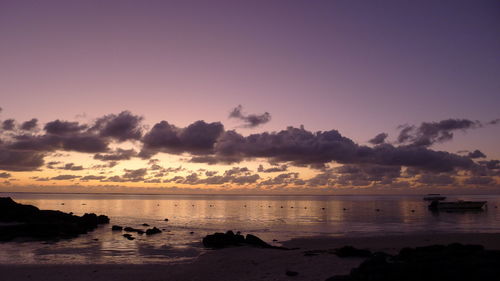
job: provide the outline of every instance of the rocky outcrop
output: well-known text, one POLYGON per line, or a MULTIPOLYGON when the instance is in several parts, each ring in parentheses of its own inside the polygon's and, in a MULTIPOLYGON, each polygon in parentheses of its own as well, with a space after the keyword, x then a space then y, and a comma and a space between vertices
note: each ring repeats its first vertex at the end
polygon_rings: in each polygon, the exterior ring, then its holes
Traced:
POLYGON ((255 235, 249 234, 245 237, 238 232, 236 234, 232 231, 228 231, 225 233, 216 233, 209 235, 205 236, 202 241, 204 246, 208 248, 220 249, 221 248, 241 246, 251 246, 264 248, 281 249, 286 249, 288 248, 273 246, 265 242, 255 235))
POLYGON ((19 204, 14 201, 10 198, 0 198, 0 223, 0 237, 0 241, 9 241, 18 238, 24 237, 45 240, 49 240, 63 238, 72 238, 85 233, 94 229, 100 224, 105 224, 109 223, 109 217, 102 215, 90 214, 86 214, 79 216, 58 211, 48 210, 41 210, 34 206, 19 204))
POLYGON ((411 281, 423 280, 432 281, 447 281, 451 280, 455 281, 484 280, 497 280, 500 275, 500 251, 486 250, 481 245, 464 245, 456 243, 447 246, 441 245, 437 245, 413 248, 404 248, 397 255, 393 256, 383 253, 375 253, 361 264, 358 268, 354 268, 349 275, 335 276, 327 279, 327 281, 398 281, 402 280, 411 281))

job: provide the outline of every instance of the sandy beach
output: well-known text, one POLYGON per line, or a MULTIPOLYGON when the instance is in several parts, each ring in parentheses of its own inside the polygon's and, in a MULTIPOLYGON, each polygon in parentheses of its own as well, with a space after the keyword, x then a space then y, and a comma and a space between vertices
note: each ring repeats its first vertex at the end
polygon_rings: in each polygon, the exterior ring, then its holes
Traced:
POLYGON ((350 237, 317 237, 293 239, 282 244, 288 248, 300 248, 286 251, 282 250, 241 247, 210 251, 189 262, 170 264, 158 264, 136 265, 121 264, 47 265, 0 265, 0 275, 4 281, 60 281, 64 280, 79 281, 87 280, 100 281, 121 280, 125 281, 198 280, 323 280, 334 275, 347 273, 362 262, 363 258, 341 258, 325 252, 314 256, 306 256, 303 252, 313 250, 327 250, 349 245, 374 251, 384 251, 388 253, 395 253, 404 247, 412 247, 436 244, 447 244, 457 242, 467 244, 482 244, 488 249, 500 249, 500 234, 462 233, 441 234, 416 234, 349 238, 350 237), (286 271, 298 272, 298 276, 287 276, 286 271))

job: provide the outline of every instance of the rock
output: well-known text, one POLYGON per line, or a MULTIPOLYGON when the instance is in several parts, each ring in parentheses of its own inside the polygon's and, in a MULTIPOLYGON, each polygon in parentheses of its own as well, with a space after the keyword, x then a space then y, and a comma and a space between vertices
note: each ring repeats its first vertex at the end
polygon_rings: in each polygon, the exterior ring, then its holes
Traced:
POLYGON ((146 235, 150 235, 157 234, 162 232, 161 230, 155 227, 154 227, 150 229, 147 229, 146 231, 146 235))
POLYGON ((145 223, 143 223, 142 226, 151 226, 149 224, 145 223))
POLYGON ((247 234, 244 242, 250 245, 266 248, 271 248, 274 247, 270 245, 262 240, 258 237, 254 235, 250 234, 247 234))
POLYGON ((0 241, 8 241, 20 237, 26 237, 44 240, 52 240, 62 238, 72 238, 85 233, 94 229, 100 224, 104 224, 109 223, 109 217, 102 215, 98 216, 95 214, 85 214, 82 216, 77 216, 59 211, 47 210, 40 210, 35 206, 19 204, 7 197, 8 198, 0 198, 0 222, 12 223, 0 226, 0 241))
POLYGON ((164 221, 169 221, 169 219, 167 218, 165 218, 164 221))
POLYGON ((235 235, 233 231, 228 231, 225 233, 213 233, 215 234, 205 236, 202 241, 204 246, 208 248, 222 248, 234 246, 239 246, 244 243, 245 243, 245 238, 240 234, 236 234, 235 235))
POLYGON ((142 235, 143 234, 146 232, 143 230, 130 227, 125 227, 123 230, 127 232, 135 232, 142 235))
POLYGON ((118 225, 113 225, 112 227, 112 231, 122 231, 123 229, 123 227, 118 225))
POLYGON ((127 238, 129 240, 134 240, 135 238, 130 234, 123 234, 123 237, 127 238))
POLYGON ((359 281, 363 280, 380 281, 415 280, 446 281, 451 280, 455 281, 482 280, 497 280, 500 275, 500 251, 496 250, 486 250, 480 245, 464 245, 455 243, 446 246, 442 245, 433 245, 424 247, 410 248, 403 248, 397 255, 393 256, 383 253, 376 253, 366 260, 358 267, 353 269, 349 275, 336 276, 326 279, 329 281, 359 281))
POLYGON ((300 273, 293 271, 287 270, 285 273, 287 276, 296 276, 300 273))
POLYGON ((209 235, 205 236, 202 241, 204 246, 208 248, 222 248, 240 246, 244 246, 244 245, 257 247, 279 249, 286 249, 288 248, 274 246, 270 245, 262 240, 256 236, 248 233, 245 237, 238 232, 235 235, 233 231, 228 231, 225 233, 216 233, 209 235))
POLYGON ((358 249, 351 246, 344 246, 344 247, 333 250, 335 254, 340 257, 369 257, 372 255, 371 251, 364 249, 358 249))

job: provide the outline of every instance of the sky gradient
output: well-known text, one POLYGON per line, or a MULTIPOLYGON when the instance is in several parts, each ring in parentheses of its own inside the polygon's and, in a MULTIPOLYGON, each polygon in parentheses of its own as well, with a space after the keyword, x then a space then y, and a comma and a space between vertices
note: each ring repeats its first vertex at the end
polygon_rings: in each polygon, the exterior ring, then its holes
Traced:
POLYGON ((492 191, 498 187, 500 130, 498 125, 500 97, 500 3, 496 1, 300 1, 0 1, 0 122, 0 190, 73 190, 77 187, 110 192, 128 187, 138 190, 145 187, 166 192, 189 188, 201 192, 216 190, 240 192, 362 192, 416 192, 438 189, 462 190, 472 188, 492 191), (14 163, 21 155, 33 161, 14 163))

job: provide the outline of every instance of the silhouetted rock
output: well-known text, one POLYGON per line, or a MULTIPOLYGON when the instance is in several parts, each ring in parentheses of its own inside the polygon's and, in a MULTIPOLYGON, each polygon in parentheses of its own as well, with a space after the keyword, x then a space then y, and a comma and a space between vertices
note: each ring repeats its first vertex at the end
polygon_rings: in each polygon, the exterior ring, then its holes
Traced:
POLYGON ((245 238, 240 234, 236 234, 235 235, 233 231, 228 231, 225 233, 216 233, 209 235, 205 236, 202 241, 204 246, 210 248, 222 248, 234 246, 239 246, 244 243, 245 243, 245 238))
POLYGON ((216 233, 209 235, 205 236, 202 241, 204 246, 208 248, 222 248, 246 245, 265 248, 282 249, 286 249, 288 248, 274 246, 270 245, 262 240, 256 236, 251 234, 247 234, 246 238, 238 232, 236 234, 232 231, 228 231, 225 233, 216 233))
POLYGON ((331 277, 326 281, 395 281, 399 280, 412 281, 422 280, 431 281, 444 281, 493 280, 497 280, 500 275, 500 251, 485 250, 481 245, 464 245, 455 243, 447 246, 440 245, 412 248, 405 248, 400 251, 398 255, 393 256, 382 253, 376 253, 366 260, 357 268, 353 269, 349 275, 331 277))
POLYGON ((288 276, 292 276, 290 277, 296 276, 300 273, 297 272, 288 270, 284 273, 288 276))
POLYGON ((112 227, 112 231, 122 231, 123 229, 123 227, 118 225, 113 225, 112 227))
POLYGON ((155 227, 154 227, 150 229, 147 229, 146 231, 146 235, 150 235, 157 234, 162 232, 161 230, 155 227))
POLYGON ((149 224, 145 223, 143 223, 142 226, 151 226, 149 224))
POLYGON ((130 234, 123 234, 123 237, 127 238, 129 240, 134 240, 135 238, 130 234))
POLYGON ((146 232, 143 230, 130 227, 125 227, 123 230, 127 232, 135 232, 142 235, 143 234, 146 232))
POLYGON ((0 222, 5 222, 10 224, 0 225, 0 241, 8 241, 20 237, 26 237, 45 240, 76 237, 80 234, 84 234, 96 228, 100 224, 109 223, 109 217, 102 215, 98 216, 94 214, 85 214, 82 216, 77 216, 59 211, 47 210, 40 210, 35 206, 19 204, 14 201, 10 198, 0 198, 0 222))
POLYGON ((371 251, 364 249, 358 249, 351 246, 346 246, 339 248, 335 249, 334 253, 338 256, 341 257, 369 257, 372 255, 371 251))

